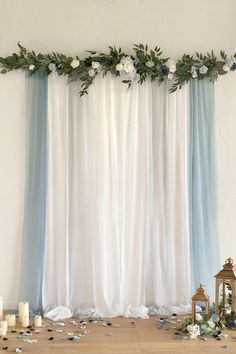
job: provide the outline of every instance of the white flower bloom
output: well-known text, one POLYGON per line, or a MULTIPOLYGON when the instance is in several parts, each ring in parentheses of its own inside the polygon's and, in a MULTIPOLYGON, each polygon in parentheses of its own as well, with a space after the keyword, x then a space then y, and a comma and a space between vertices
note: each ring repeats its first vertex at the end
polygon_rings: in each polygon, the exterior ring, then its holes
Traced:
POLYGON ((128 73, 124 70, 122 70, 120 71, 120 75, 123 79, 127 79, 130 77, 126 74, 128 73))
POLYGON ((122 71, 124 67, 122 63, 120 63, 116 65, 116 70, 120 72, 121 71, 122 71))
POLYGON ((117 64, 116 69, 119 71, 123 70, 127 73, 131 73, 135 72, 135 69, 133 61, 130 57, 126 56, 128 57, 123 57, 120 62, 121 63, 117 64), (121 66, 122 64, 122 68, 121 66))
POLYGON ((188 325, 187 327, 187 331, 190 333, 193 332, 193 325, 188 325))
POLYGON ((169 59, 165 65, 167 66, 170 72, 171 73, 175 73, 176 71, 176 62, 174 60, 170 59, 169 59))
POLYGON ((133 73, 135 70, 133 63, 129 62, 125 64, 124 65, 124 70, 128 73, 133 73))
POLYGON ((232 57, 225 62, 228 64, 229 68, 231 68, 236 61, 236 59, 233 57, 232 57))
POLYGON ((198 321, 199 322, 203 320, 203 318, 201 314, 200 313, 196 313, 196 317, 195 315, 196 321, 198 321))
POLYGON ((148 60, 145 64, 146 66, 150 68, 154 66, 154 64, 152 60, 148 60))
POLYGON ((213 322, 209 320, 208 322, 207 322, 211 329, 212 327, 212 330, 215 326, 215 322, 214 324, 213 322))
POLYGON ((140 75, 137 73, 135 73, 132 78, 132 80, 134 83, 138 83, 140 79, 140 75))
POLYGON ((195 339, 193 340, 197 339, 198 335, 197 333, 190 333, 190 334, 189 338, 191 339, 195 339))
POLYGON ((29 67, 29 70, 32 71, 35 69, 35 65, 33 64, 32 63, 29 67))
POLYGON ((174 76, 173 73, 169 73, 168 75, 168 79, 171 80, 172 80, 173 76, 174 76))
POLYGON ((206 74, 208 70, 208 68, 204 65, 199 68, 199 73, 204 74, 206 74))
POLYGON ((200 329, 199 325, 193 325, 193 332, 196 333, 198 334, 196 335, 200 335, 200 329))
POLYGON ((90 69, 88 72, 89 76, 92 77, 95 75, 95 70, 94 69, 90 69))
POLYGON ((222 68, 223 70, 223 71, 227 72, 231 69, 230 68, 228 64, 224 64, 222 68))
POLYGON ((55 64, 54 63, 50 63, 48 66, 48 68, 49 68, 51 72, 57 72, 57 68, 55 64))
POLYGON ((122 57, 121 61, 119 62, 122 64, 134 63, 133 62, 133 61, 131 57, 127 56, 126 57, 122 57))
POLYGON ((98 62, 92 62, 92 68, 94 69, 98 69, 100 67, 100 63, 98 62))
POLYGON ((192 78, 197 78, 198 77, 197 68, 196 66, 192 66, 191 69, 192 78))
POLYGON ((77 68, 80 64, 80 61, 77 59, 73 59, 75 60, 72 60, 71 64, 70 64, 73 69, 77 68))

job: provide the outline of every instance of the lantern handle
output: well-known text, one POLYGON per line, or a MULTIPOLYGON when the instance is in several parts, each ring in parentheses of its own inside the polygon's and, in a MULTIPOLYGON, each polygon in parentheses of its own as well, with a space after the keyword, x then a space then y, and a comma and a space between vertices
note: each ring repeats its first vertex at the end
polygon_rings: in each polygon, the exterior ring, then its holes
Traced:
POLYGON ((230 257, 226 259, 225 264, 226 264, 228 263, 233 264, 233 259, 230 257))

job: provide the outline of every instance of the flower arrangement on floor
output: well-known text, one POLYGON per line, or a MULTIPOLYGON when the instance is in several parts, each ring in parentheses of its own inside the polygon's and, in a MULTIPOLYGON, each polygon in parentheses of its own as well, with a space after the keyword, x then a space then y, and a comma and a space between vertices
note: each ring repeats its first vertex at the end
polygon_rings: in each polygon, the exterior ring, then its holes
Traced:
POLYGON ((199 313, 196 314, 196 320, 194 324, 191 317, 185 318, 181 328, 184 333, 188 333, 190 339, 197 339, 198 336, 211 336, 216 337, 220 336, 221 332, 227 329, 236 329, 236 314, 233 312, 229 314, 224 318, 220 318, 220 315, 214 314, 207 316, 203 316, 199 313))
POLYGON ((109 53, 98 53, 94 51, 88 51, 89 55, 82 60, 77 56, 73 58, 60 53, 53 52, 49 54, 37 54, 33 51, 29 51, 18 42, 19 49, 19 53, 14 53, 4 58, 0 56, 0 72, 3 74, 13 70, 22 69, 27 71, 31 75, 40 70, 48 75, 54 71, 59 75, 63 75, 68 77, 68 83, 77 80, 81 80, 81 86, 80 97, 88 93, 88 89, 93 82, 96 76, 101 72, 104 76, 109 72, 114 76, 119 76, 125 84, 129 87, 134 83, 143 83, 147 78, 160 83, 173 79, 173 83, 169 92, 173 92, 180 88, 191 79, 200 79, 209 78, 212 82, 216 81, 219 75, 223 75, 230 71, 236 70, 236 53, 229 58, 224 51, 220 51, 220 58, 218 59, 213 51, 205 55, 198 53, 194 56, 185 53, 179 60, 175 61, 169 58, 163 58, 161 48, 156 46, 154 49, 149 49, 147 45, 139 44, 135 44, 133 48, 135 54, 131 55, 126 53, 120 48, 109 46, 109 53))

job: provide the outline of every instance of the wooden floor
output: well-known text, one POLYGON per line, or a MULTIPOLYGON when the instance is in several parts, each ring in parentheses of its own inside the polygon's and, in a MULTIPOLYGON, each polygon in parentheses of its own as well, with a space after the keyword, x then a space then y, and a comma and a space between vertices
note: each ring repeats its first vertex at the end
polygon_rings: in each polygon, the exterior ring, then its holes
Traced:
MULTIPOLYGON (((0 349, 0 353, 15 352, 16 347, 21 347, 24 353, 59 353, 72 354, 74 353, 87 354, 150 354, 161 353, 166 354, 181 353, 185 354, 196 353, 206 354, 211 353, 219 353, 236 354, 236 339, 231 338, 236 335, 236 331, 225 331, 230 335, 218 341, 212 338, 206 341, 201 340, 175 339, 175 335, 176 329, 158 329, 159 322, 156 316, 146 320, 139 320, 134 324, 131 319, 117 318, 111 320, 112 325, 103 326, 104 322, 90 323, 84 329, 70 323, 71 319, 66 320, 64 327, 59 325, 55 326, 48 320, 45 321, 45 327, 40 329, 40 333, 22 337, 28 339, 38 339, 37 343, 28 344, 21 339, 16 337, 20 335, 21 327, 14 328, 18 331, 12 334, 10 329, 7 336, 8 340, 0 339, 1 344, 0 349), (79 342, 74 342, 68 339, 83 333, 88 333, 80 338, 79 342), (55 332, 62 329, 62 333, 55 332), (3 351, 2 347, 9 347, 3 351), (49 340, 50 336, 54 338, 49 340)), ((75 322, 80 322, 76 318, 75 322)))

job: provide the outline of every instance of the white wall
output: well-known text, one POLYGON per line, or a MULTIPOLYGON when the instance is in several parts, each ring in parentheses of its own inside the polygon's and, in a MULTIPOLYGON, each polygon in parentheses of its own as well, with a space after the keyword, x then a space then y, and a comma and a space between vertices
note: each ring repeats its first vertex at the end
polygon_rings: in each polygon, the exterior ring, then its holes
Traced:
MULTIPOLYGON (((218 51, 222 48, 229 53, 236 49, 236 0, 230 0, 166 0, 24 0, 0 0, 0 55, 4 56, 17 49, 17 42, 21 41, 24 46, 43 52, 54 50, 72 54, 81 53, 90 49, 105 50, 107 46, 115 44, 127 50, 135 43, 142 42, 153 46, 159 44, 166 54, 175 58, 186 52, 214 50, 218 51)), ((0 78, 0 156, 1 160, 0 187, 0 290, 9 306, 16 301, 19 281, 20 251, 22 223, 22 206, 24 182, 24 121, 24 76, 20 73, 12 73, 0 78)), ((228 255, 236 258, 236 186, 234 182, 236 177, 236 99, 236 74, 232 73, 220 79, 216 85, 216 109, 219 164, 219 221, 222 263, 228 255)))

